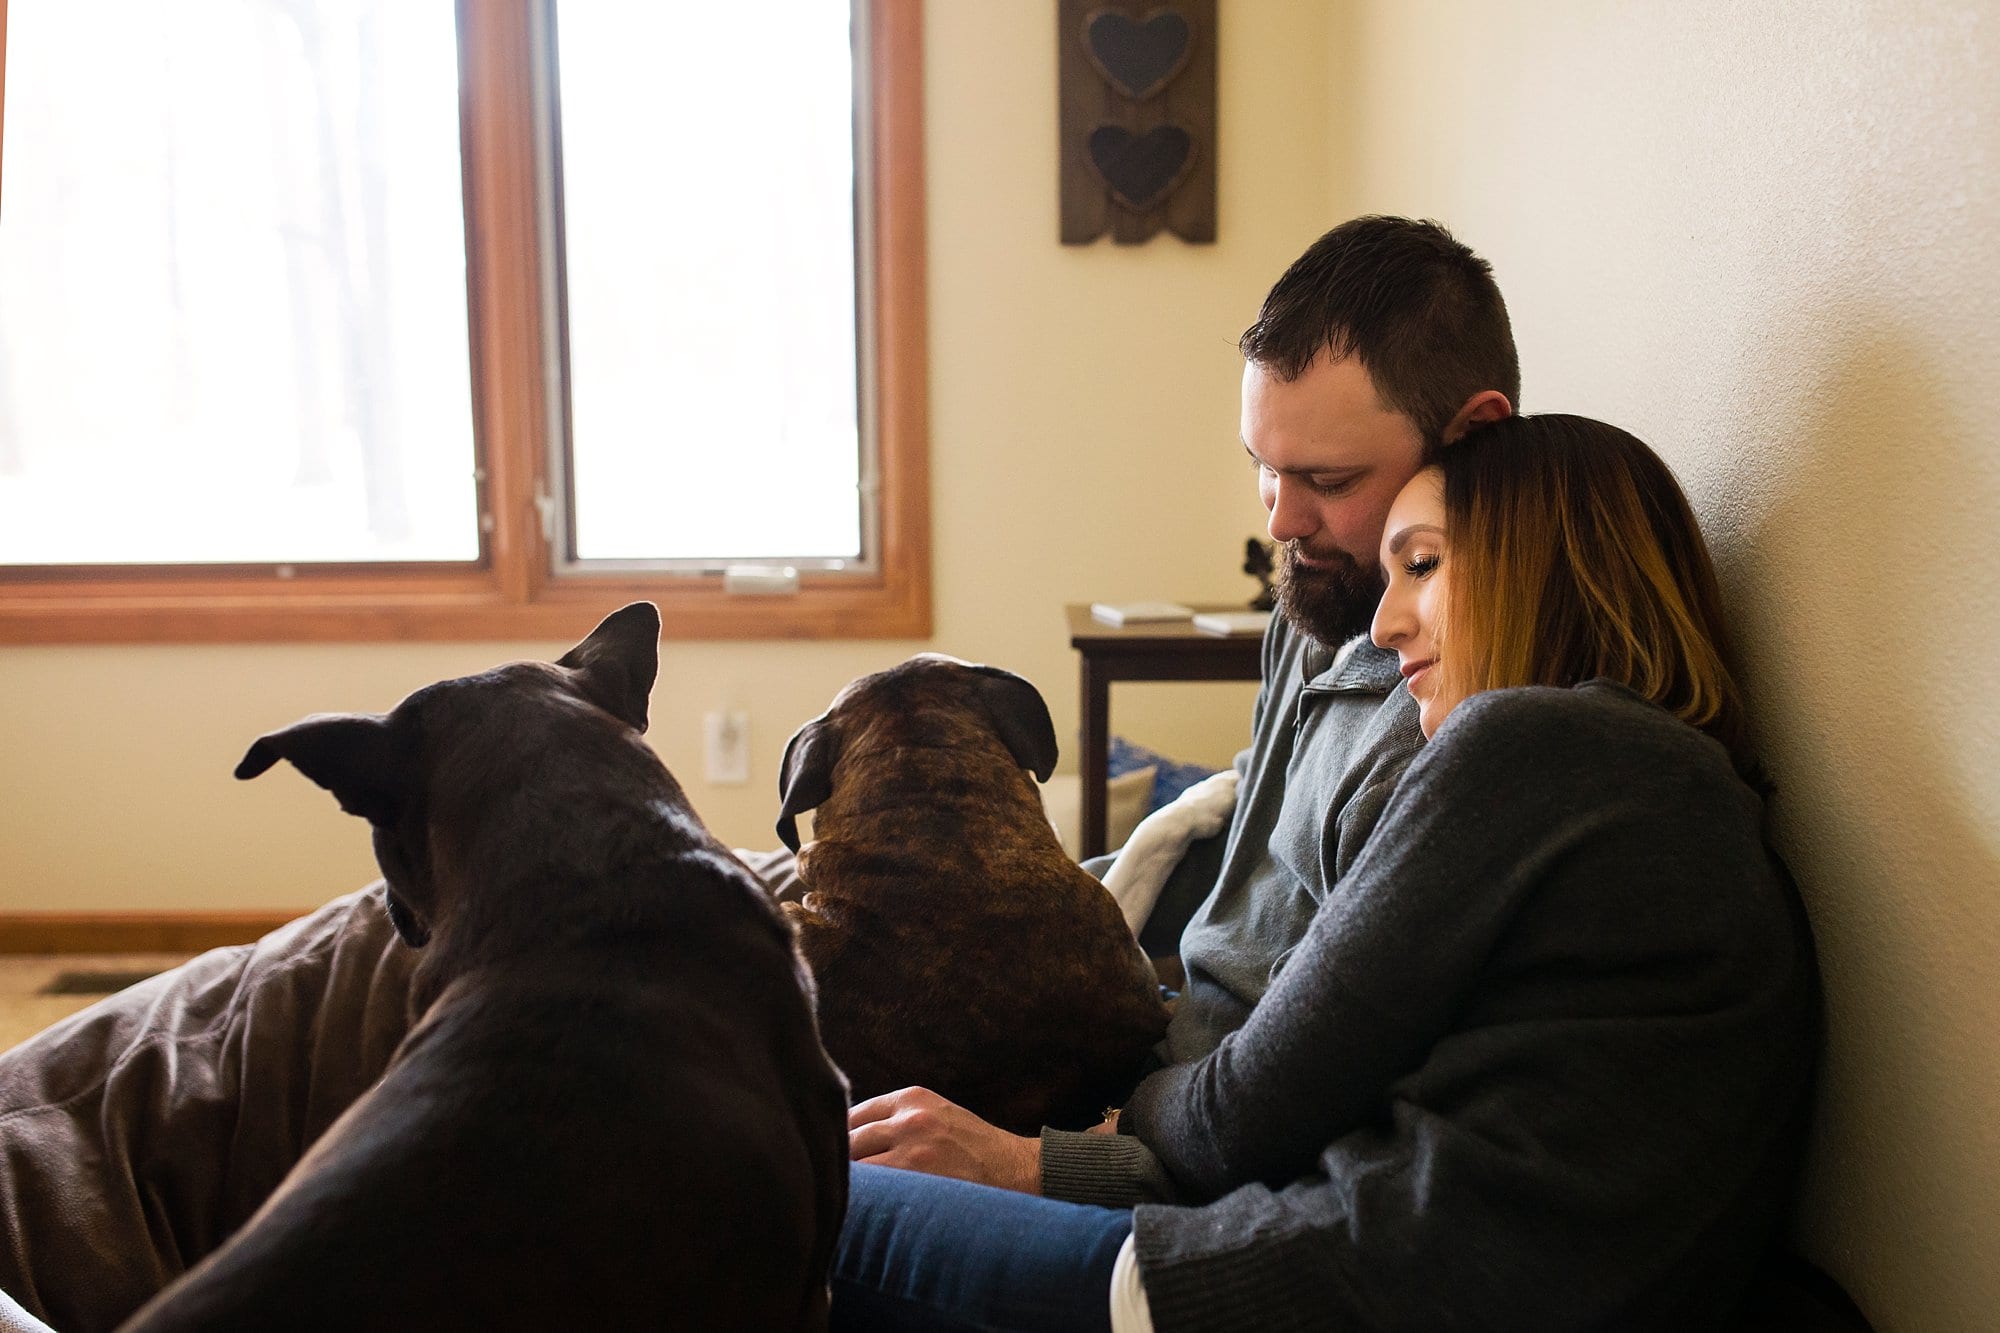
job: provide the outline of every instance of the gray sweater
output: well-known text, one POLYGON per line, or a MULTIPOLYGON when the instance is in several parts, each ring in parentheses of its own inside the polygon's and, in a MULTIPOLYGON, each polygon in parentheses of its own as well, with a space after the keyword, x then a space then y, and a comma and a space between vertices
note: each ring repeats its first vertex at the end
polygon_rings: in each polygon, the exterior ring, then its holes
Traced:
POLYGON ((1178 950, 1188 974, 1163 1053, 1171 1064, 1200 1058, 1241 1025, 1308 928, 1333 882, 1353 864, 1407 765, 1423 744, 1415 703, 1401 686, 1396 657, 1357 639, 1337 655, 1278 619, 1266 642, 1265 681, 1253 719, 1253 745, 1239 757, 1239 801, 1214 889, 1186 927, 1178 950))
POLYGON ((1156 1329, 1188 1329, 1688 1329, 1715 1325, 1733 1306, 1780 1215, 1797 1161, 1818 1029, 1818 989, 1809 933, 1794 890, 1761 838, 1761 806, 1715 743, 1619 686, 1482 693, 1455 711, 1397 788, 1372 839, 1331 893, 1251 1014, 1204 1057, 1156 1072, 1127 1101, 1123 1125, 1180 1203, 1137 1208, 1135 1242, 1156 1329))
MULTIPOLYGON (((1263 647, 1263 679, 1253 715, 1253 744, 1235 759, 1241 777, 1237 807, 1217 865, 1197 849, 1170 880, 1163 903, 1182 893, 1202 902, 1175 947, 1188 975, 1161 1053, 1167 1064, 1199 1060, 1243 1023, 1311 924, 1332 885, 1359 854, 1408 762, 1423 745, 1415 704, 1401 686, 1396 657, 1358 639, 1338 653, 1295 631, 1282 617, 1274 617, 1263 647)), ((1177 1197, 1154 1156, 1137 1138, 1064 1132, 1043 1130, 1041 1189, 1048 1196, 1119 1208, 1177 1197)))

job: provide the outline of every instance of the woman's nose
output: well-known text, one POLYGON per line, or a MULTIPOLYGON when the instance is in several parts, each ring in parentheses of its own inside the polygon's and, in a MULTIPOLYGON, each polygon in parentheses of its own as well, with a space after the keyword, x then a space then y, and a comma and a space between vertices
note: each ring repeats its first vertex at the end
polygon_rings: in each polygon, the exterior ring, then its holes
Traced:
POLYGON ((1407 600, 1393 585, 1385 591, 1372 620, 1370 634, 1371 642, 1379 648, 1390 649, 1410 636, 1415 623, 1407 608, 1407 600))

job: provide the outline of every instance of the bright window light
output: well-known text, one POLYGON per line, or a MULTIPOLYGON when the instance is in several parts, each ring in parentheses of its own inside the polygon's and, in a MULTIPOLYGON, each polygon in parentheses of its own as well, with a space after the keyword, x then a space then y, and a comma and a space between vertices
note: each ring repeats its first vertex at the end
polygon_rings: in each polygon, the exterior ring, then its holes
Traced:
POLYGON ((4 213, 0 211, 0 564, 466 561, 479 556, 469 370, 456 47, 452 5, 404 0, 325 0, 288 4, 216 0, 8 0, 4 213))
POLYGON ((556 5, 575 557, 580 560, 853 559, 861 555, 861 451, 857 425, 854 101, 849 6, 811 0, 740 4, 616 5, 580 0, 556 5))
MULTIPOLYGON (((472 561, 480 554, 467 306, 457 47, 452 6, 427 0, 9 0, 4 213, 0 213, 0 565, 225 564, 472 561)), ((557 203, 564 372, 553 397, 569 414, 549 485, 565 499, 569 560, 652 563, 787 559, 836 565, 866 559, 870 470, 860 428, 854 66, 848 5, 782 0, 754 6, 542 1, 558 43, 557 203)))

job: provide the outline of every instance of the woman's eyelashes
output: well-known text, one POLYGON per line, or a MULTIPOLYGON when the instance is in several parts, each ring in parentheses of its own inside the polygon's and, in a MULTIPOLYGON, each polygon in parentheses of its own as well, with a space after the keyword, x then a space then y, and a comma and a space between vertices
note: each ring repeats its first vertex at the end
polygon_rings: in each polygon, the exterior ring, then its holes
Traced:
POLYGON ((1433 552, 1412 557, 1403 564, 1403 570, 1410 577, 1421 580, 1437 569, 1440 562, 1440 556, 1433 552))

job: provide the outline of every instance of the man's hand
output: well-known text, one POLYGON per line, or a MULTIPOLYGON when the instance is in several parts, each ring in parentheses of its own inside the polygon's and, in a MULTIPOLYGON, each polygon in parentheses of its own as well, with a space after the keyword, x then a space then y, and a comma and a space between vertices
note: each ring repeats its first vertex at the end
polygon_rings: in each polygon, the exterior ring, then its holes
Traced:
POLYGON ((849 1119, 851 1160, 907 1169, 1035 1194, 1040 1192, 1040 1140, 1021 1137, 998 1128, 925 1088, 912 1087, 874 1097, 851 1108, 849 1119))

